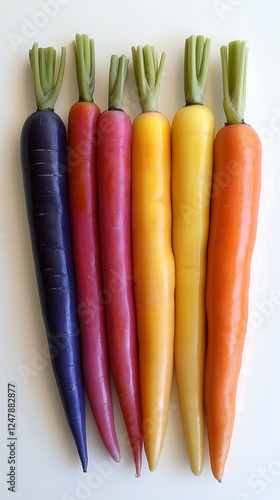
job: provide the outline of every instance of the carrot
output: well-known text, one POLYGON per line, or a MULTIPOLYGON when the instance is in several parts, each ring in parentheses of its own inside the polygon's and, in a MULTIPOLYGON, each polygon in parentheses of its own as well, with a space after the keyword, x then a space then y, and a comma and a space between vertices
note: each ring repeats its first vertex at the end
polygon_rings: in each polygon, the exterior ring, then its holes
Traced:
POLYGON ((67 196, 67 179, 66 156, 67 144, 65 126, 61 119, 54 111, 54 106, 61 87, 65 63, 66 51, 63 47, 57 81, 54 85, 54 74, 56 54, 53 48, 39 49, 36 42, 29 54, 33 74, 37 107, 37 111, 31 114, 24 123, 21 136, 21 159, 27 211, 42 312, 44 320, 52 361, 53 369, 68 422, 78 449, 84 472, 87 468, 87 453, 85 429, 85 413, 80 348, 80 340, 78 324, 74 274, 69 223, 69 212, 67 196))
POLYGON ((175 363, 179 402, 191 469, 196 476, 202 473, 204 459, 204 375, 206 328, 205 292, 206 276, 206 257, 208 237, 211 186, 213 163, 214 119, 212 112, 206 107, 201 105, 206 83, 211 41, 201 36, 191 36, 185 42, 185 96, 186 106, 180 109, 174 117, 172 125, 172 198, 173 220, 173 248, 175 259, 176 276, 175 299, 175 363))
POLYGON ((115 431, 110 379, 105 311, 101 301, 101 293, 103 288, 100 251, 98 209, 97 178, 96 152, 97 148, 97 126, 100 114, 100 109, 93 101, 93 96, 95 72, 95 64, 94 41, 86 35, 76 35, 74 47, 79 95, 79 101, 71 107, 68 119, 68 192, 70 212, 70 216, 79 319, 81 331, 82 361, 85 386, 94 418, 102 440, 111 455, 116 461, 120 461, 120 451, 115 431))
POLYGON ((104 287, 107 293, 106 312, 109 346, 110 362, 111 369, 133 453, 137 477, 141 475, 142 452, 143 446, 137 339, 135 306, 132 273, 131 232, 131 144, 132 126, 130 118, 122 109, 123 94, 127 71, 128 60, 123 54, 120 58, 114 54, 111 58, 109 81, 109 109, 101 113, 98 124, 98 135, 100 139, 98 144, 97 155, 99 207, 101 250, 104 287))
POLYGON ((169 400, 173 370, 174 318, 174 297, 175 277, 174 260, 171 242, 171 197, 170 188, 171 166, 171 145, 170 126, 166 117, 158 111, 158 97, 161 77, 165 58, 163 53, 158 67, 156 48, 148 46, 142 47, 132 48, 134 73, 142 112, 134 119, 132 134, 132 232, 133 266, 139 348, 139 359, 144 441, 145 451, 150 471, 156 470, 162 449, 167 425, 169 400))
POLYGON ((214 477, 221 481, 229 451, 234 426, 236 394, 242 359, 248 316, 248 295, 250 280, 250 266, 256 236, 261 178, 261 144, 258 136, 251 126, 244 123, 245 96, 248 49, 245 42, 235 41, 226 46, 221 47, 224 105, 227 123, 217 134, 214 145, 214 171, 211 206, 210 233, 209 237, 206 300, 208 332, 208 341, 206 357, 205 382, 205 403, 211 465, 214 477))

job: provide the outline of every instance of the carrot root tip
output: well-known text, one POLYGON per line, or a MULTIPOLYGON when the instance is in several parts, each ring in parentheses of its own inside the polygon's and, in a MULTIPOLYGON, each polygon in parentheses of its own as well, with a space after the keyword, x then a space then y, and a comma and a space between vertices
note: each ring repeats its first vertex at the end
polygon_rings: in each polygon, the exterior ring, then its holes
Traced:
POLYGON ((119 463, 121 459, 121 456, 120 451, 115 451, 117 452, 111 453, 111 456, 116 463, 119 463))

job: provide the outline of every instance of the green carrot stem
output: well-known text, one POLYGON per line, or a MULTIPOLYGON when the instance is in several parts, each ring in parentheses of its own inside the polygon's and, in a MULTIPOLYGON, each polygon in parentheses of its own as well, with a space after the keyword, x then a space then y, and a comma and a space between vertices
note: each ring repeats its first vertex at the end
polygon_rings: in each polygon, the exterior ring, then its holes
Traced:
POLYGON ((62 47, 61 52, 61 56, 56 83, 54 79, 56 52, 53 47, 43 48, 38 48, 38 44, 36 41, 29 53, 30 62, 33 74, 34 86, 36 102, 38 110, 53 110, 61 88, 64 73, 66 57, 66 48, 62 47))
POLYGON ((158 111, 158 99, 162 75, 164 63, 166 56, 163 52, 158 66, 158 56, 155 47, 147 45, 144 47, 132 47, 132 52, 134 75, 137 88, 140 105, 142 112, 158 111))
POLYGON ((79 101, 88 102, 93 102, 93 94, 95 83, 95 49, 94 40, 89 38, 86 34, 81 35, 77 33, 75 39, 73 43, 76 67, 77 82, 78 86, 79 97, 79 101))
POLYGON ((112 55, 110 63, 109 80, 109 88, 108 105, 109 109, 122 110, 123 99, 124 89, 127 73, 128 64, 128 60, 124 54, 120 58, 116 55, 112 55))
POLYGON ((184 88, 186 105, 198 104, 202 104, 206 83, 208 71, 210 51, 211 44, 211 40, 202 36, 197 36, 191 35, 185 42, 184 71, 184 88))
POLYGON ((244 123, 244 116, 246 101, 246 83, 247 75, 248 49, 246 46, 246 42, 237 40, 229 43, 228 46, 222 46, 220 50, 221 55, 223 90, 223 103, 224 111, 226 116, 227 124, 244 123))

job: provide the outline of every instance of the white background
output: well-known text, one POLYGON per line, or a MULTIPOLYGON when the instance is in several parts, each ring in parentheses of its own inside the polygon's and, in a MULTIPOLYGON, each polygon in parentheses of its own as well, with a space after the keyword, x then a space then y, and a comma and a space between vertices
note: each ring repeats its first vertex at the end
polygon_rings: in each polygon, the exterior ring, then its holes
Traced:
POLYGON ((7 425, 7 381, 16 383, 18 396, 17 487, 16 497, 22 500, 142 499, 153 500, 279 500, 280 490, 280 261, 279 257, 280 241, 279 219, 280 209, 280 68, 279 1, 273 0, 142 0, 136 3, 126 0, 59 0, 23 1, 10 0, 0 4, 0 17, 2 21, 1 51, 0 218, 0 312, 1 343, 0 426, 0 497, 4 500, 14 497, 7 489, 6 474, 8 470, 7 425), (222 484, 218 484, 211 474, 206 441, 204 471, 198 479, 190 472, 181 423, 175 381, 172 389, 168 427, 163 451, 157 470, 150 472, 144 455, 142 477, 136 480, 130 449, 124 438, 125 428, 114 392, 116 425, 122 453, 121 464, 113 464, 101 442, 87 403, 87 430, 89 461, 88 474, 83 474, 64 415, 46 352, 46 338, 39 305, 26 215, 19 154, 19 136, 24 119, 36 109, 28 52, 35 40, 42 46, 54 45, 59 54, 61 45, 67 46, 67 62, 64 82, 56 109, 66 123, 69 107, 78 99, 73 54, 71 44, 76 32, 89 34, 96 42, 96 75, 95 100, 103 111, 107 106, 107 85, 109 60, 112 53, 125 54, 131 58, 123 108, 133 119, 140 111, 135 95, 130 45, 154 44, 160 53, 164 50, 167 54, 158 107, 171 121, 177 109, 184 105, 183 84, 183 55, 185 38, 193 34, 201 34, 212 38, 211 59, 204 103, 212 109, 216 120, 216 131, 224 125, 219 48, 234 39, 246 39, 250 48, 248 70, 246 120, 259 132, 263 145, 262 188, 258 232, 252 266, 249 325, 238 390, 236 419, 231 448, 222 484), (34 371, 25 380, 21 374, 22 366, 34 371), (47 14, 47 7, 51 2, 54 9, 47 14))

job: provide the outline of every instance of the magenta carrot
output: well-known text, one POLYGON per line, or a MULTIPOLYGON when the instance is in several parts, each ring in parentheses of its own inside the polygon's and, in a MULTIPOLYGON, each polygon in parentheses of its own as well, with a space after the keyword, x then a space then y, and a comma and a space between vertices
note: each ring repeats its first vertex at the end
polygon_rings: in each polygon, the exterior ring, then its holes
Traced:
POLYGON ((130 118, 122 109, 123 92, 127 71, 128 60, 124 55, 119 58, 113 54, 111 59, 109 83, 109 109, 103 112, 99 118, 98 129, 100 139, 97 152, 99 207, 101 250, 104 287, 107 293, 106 313, 109 344, 110 365, 133 453, 136 470, 136 476, 140 476, 141 470, 143 440, 141 426, 141 412, 138 365, 137 339, 135 309, 132 274, 131 229, 130 201, 131 197, 131 144, 132 126, 130 118))
POLYGON ((79 320, 81 333, 82 356, 84 379, 87 393, 93 414, 102 440, 111 455, 117 462, 120 458, 120 452, 115 431, 111 391, 105 312, 101 301, 102 285, 99 232, 97 189, 96 150, 96 130, 100 112, 99 107, 94 103, 92 98, 94 85, 94 41, 89 39, 86 35, 76 35, 74 46, 79 94, 79 102, 75 103, 70 110, 68 122, 68 190, 76 285, 77 291, 79 320))

